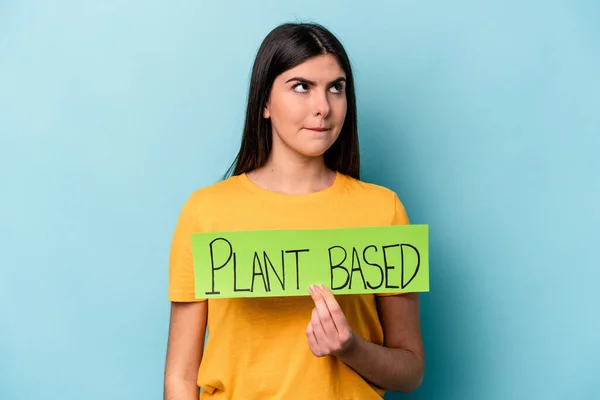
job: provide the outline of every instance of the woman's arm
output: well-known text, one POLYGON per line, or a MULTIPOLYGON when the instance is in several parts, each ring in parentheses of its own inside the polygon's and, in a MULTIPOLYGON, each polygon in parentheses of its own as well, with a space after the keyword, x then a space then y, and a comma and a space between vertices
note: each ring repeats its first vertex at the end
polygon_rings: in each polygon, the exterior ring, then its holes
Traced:
POLYGON ((316 356, 332 355, 336 356, 370 382, 385 389, 402 392, 411 392, 418 388, 422 382, 424 370, 424 353, 420 325, 418 292, 392 296, 377 297, 378 309, 384 332, 384 345, 380 346, 362 338, 352 332, 341 309, 329 289, 310 290, 316 305, 307 330, 307 337, 312 351, 316 356))
POLYGON ((377 297, 379 313, 384 332, 384 346, 379 346, 355 335, 354 343, 345 350, 340 356, 343 361, 354 369, 366 379, 383 388, 401 392, 410 392, 418 388, 422 382, 424 370, 424 351, 421 337, 419 313, 419 300, 418 293, 409 293, 404 295, 377 297))
POLYGON ((202 357, 206 327, 207 311, 207 301, 184 303, 171 302, 170 322, 164 379, 164 400, 197 400, 199 393, 197 382, 198 370, 202 357))

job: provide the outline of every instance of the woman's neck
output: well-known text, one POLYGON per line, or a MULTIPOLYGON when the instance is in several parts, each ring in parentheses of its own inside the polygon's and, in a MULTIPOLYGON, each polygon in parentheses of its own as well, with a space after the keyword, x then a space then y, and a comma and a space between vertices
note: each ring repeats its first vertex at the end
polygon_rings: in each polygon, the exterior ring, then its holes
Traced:
POLYGON ((336 174, 325 165, 323 157, 288 157, 280 159, 273 155, 264 166, 248 173, 248 178, 252 180, 257 185, 271 191, 289 194, 306 194, 326 189, 334 183, 336 174))

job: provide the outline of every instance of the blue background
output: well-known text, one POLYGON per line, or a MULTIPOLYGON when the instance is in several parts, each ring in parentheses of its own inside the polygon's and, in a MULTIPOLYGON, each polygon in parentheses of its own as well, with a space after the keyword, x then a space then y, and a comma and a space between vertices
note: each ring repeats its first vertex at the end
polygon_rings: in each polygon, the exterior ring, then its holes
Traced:
POLYGON ((599 295, 600 153, 600 13, 599 1, 321 1, 176 1, 55 1, 0 1, 0 399, 160 399, 168 323, 167 266, 171 236, 181 204, 193 190, 217 181, 235 156, 241 132, 249 74, 255 52, 267 31, 284 21, 322 22, 341 38, 351 57, 356 72, 364 179, 396 189, 414 222, 431 224, 431 292, 422 296, 423 327, 428 366, 422 388, 410 395, 388 394, 387 399, 593 399, 600 392, 599 295))

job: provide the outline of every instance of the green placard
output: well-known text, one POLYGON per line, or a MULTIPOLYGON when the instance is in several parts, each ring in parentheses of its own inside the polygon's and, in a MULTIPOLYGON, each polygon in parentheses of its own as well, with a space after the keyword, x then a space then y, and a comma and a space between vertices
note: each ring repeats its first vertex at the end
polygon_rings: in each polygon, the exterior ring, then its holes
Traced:
POLYGON ((192 235, 192 246, 194 265, 196 298, 229 298, 309 295, 309 285, 314 284, 324 284, 335 294, 397 293, 402 292, 429 292, 428 225, 398 225, 392 226, 310 230, 269 230, 198 233, 192 235))

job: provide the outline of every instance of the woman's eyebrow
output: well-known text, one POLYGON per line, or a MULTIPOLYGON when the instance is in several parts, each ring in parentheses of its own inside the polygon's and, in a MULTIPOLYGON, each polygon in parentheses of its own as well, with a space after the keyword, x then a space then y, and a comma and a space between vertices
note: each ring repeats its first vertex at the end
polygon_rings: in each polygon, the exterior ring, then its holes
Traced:
POLYGON ((342 76, 343 77, 339 77, 330 83, 330 85, 336 84, 342 82, 346 82, 346 78, 342 76))
MULTIPOLYGON (((313 86, 316 85, 316 82, 300 77, 293 77, 289 79, 284 83, 290 83, 288 82, 296 81, 309 85, 313 86)), ((341 76, 330 82, 329 85, 332 85, 341 82, 345 82, 346 78, 342 76, 341 76)))

